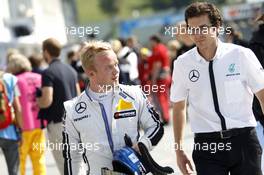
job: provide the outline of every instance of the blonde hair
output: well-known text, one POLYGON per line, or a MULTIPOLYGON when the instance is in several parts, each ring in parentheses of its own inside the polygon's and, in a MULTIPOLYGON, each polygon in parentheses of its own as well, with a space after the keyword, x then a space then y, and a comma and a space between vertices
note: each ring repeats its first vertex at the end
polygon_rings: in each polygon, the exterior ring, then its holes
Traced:
POLYGON ((18 54, 13 54, 12 56, 11 54, 9 61, 7 65, 7 72, 9 72, 13 74, 22 73, 22 72, 31 71, 32 69, 31 63, 30 62, 24 55, 18 54))
POLYGON ((85 45, 81 51, 81 59, 82 67, 85 69, 95 70, 94 63, 94 59, 99 53, 108 51, 112 49, 110 44, 106 42, 93 40, 94 41, 90 41, 87 43, 85 45))
POLYGON ((8 63, 11 56, 11 55, 16 54, 20 54, 19 50, 14 48, 9 48, 7 51, 7 56, 6 54, 7 61, 6 59, 7 63, 8 63))
POLYGON ((181 47, 181 45, 179 41, 175 40, 170 40, 169 42, 168 40, 167 46, 169 50, 179 50, 181 47))
POLYGON ((122 45, 120 41, 118 40, 111 40, 110 43, 112 48, 115 53, 117 53, 122 49, 122 45))

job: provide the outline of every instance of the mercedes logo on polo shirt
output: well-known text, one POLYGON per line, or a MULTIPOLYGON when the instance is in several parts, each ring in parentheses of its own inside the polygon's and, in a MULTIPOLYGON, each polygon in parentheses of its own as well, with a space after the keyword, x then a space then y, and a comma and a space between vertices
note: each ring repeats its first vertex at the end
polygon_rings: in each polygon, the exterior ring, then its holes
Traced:
POLYGON ((191 70, 189 74, 189 77, 190 81, 195 82, 198 80, 200 75, 198 71, 196 70, 191 70))
POLYGON ((77 105, 75 107, 75 111, 80 114, 81 113, 82 113, 86 110, 87 106, 86 103, 82 102, 81 102, 77 103, 77 105))

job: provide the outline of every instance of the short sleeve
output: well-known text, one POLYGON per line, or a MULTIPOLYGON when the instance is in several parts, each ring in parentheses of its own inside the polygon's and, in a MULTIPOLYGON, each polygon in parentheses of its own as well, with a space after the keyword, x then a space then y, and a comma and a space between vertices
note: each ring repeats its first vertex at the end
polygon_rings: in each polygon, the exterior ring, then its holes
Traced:
POLYGON ((12 103, 15 96, 16 96, 15 92, 15 88, 17 85, 17 78, 13 75, 9 73, 5 73, 3 76, 4 80, 8 93, 8 98, 10 103, 12 103))
POLYGON ((173 102, 177 102, 182 101, 187 99, 188 91, 185 84, 183 77, 183 72, 179 61, 178 59, 174 61, 174 67, 172 77, 172 82, 170 92, 170 100, 173 102))
POLYGON ((42 87, 48 87, 46 86, 51 87, 53 86, 53 84, 52 77, 48 71, 44 71, 42 75, 42 87))
POLYGON ((17 83, 14 88, 14 97, 19 97, 21 95, 18 85, 17 87, 17 83))
POLYGON ((262 89, 264 89, 264 71, 259 61, 253 52, 249 49, 246 49, 241 52, 242 56, 241 60, 243 65, 243 68, 245 72, 246 80, 249 86, 253 93, 255 93, 261 90, 262 89))

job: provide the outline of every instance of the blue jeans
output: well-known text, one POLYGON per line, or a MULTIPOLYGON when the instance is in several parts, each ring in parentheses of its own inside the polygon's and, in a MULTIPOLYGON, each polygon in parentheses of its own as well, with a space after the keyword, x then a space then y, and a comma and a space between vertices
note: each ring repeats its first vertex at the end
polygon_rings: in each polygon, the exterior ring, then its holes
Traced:
POLYGON ((6 161, 8 169, 8 171, 9 175, 16 175, 18 174, 19 162, 18 142, 13 140, 11 140, 0 138, 0 147, 2 150, 4 154, 6 161))

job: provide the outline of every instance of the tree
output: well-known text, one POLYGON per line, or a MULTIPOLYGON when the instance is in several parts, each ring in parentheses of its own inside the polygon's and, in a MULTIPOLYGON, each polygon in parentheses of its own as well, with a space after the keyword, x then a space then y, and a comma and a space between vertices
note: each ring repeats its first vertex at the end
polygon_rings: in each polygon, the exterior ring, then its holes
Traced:
POLYGON ((162 10, 170 8, 173 8, 178 9, 187 5, 191 3, 193 1, 191 0, 186 0, 182 1, 176 0, 152 0, 149 2, 149 6, 150 4, 154 10, 162 10))
POLYGON ((122 5, 122 0, 100 0, 100 6, 103 11, 108 14, 112 15, 111 18, 112 16, 111 23, 111 30, 110 34, 112 37, 116 37, 117 35, 117 27, 118 25, 117 16, 121 9, 122 5))
MULTIPOLYGON (((155 10, 164 10, 169 8, 173 8, 178 9, 185 7, 193 2, 197 2, 197 0, 183 0, 182 1, 178 0, 150 0, 149 3, 150 6, 155 10)), ((207 2, 215 3, 213 4, 219 5, 217 4, 222 4, 226 3, 226 0, 210 0, 207 2)), ((198 0, 199 1, 205 1, 203 0, 198 0)))
POLYGON ((103 11, 111 15, 117 15, 119 13, 122 6, 122 0, 100 0, 100 6, 103 11))

